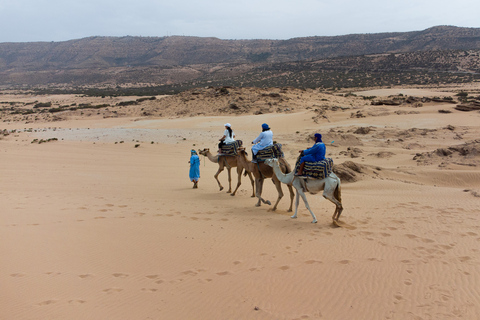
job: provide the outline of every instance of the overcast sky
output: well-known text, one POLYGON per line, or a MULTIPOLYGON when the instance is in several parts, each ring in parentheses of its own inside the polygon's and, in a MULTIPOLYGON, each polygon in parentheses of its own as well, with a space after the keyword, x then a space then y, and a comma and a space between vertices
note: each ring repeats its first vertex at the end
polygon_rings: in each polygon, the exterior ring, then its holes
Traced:
POLYGON ((436 25, 452 25, 462 27, 480 27, 480 0, 474 0, 277 0, 211 0, 205 1, 179 0, 0 0, 0 42, 62 41, 93 36, 167 36, 176 35, 210 37, 216 37, 222 39, 286 39, 309 36, 330 36, 361 33, 398 32, 423 30, 436 25))

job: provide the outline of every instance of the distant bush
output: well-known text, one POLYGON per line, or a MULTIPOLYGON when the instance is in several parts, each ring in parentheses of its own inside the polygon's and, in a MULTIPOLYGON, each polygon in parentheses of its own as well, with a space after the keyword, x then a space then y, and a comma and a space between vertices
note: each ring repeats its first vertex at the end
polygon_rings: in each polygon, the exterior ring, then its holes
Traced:
POLYGON ((47 102, 45 103, 36 103, 33 108, 49 108, 53 105, 52 104, 51 102, 47 102))
POLYGON ((136 101, 124 101, 117 103, 117 106, 125 106, 134 105, 138 105, 138 102, 136 101))
POLYGON ((146 97, 144 98, 140 98, 136 100, 136 101, 140 103, 144 101, 151 100, 156 100, 156 97, 146 97))

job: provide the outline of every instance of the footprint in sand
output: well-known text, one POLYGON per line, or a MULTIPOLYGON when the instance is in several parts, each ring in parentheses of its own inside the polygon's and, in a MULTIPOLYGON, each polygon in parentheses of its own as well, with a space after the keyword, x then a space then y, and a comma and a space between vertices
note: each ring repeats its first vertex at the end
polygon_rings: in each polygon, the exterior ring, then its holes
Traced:
POLYGON ((57 300, 48 300, 44 301, 37 304, 41 306, 48 305, 58 302, 57 301, 57 300))
POLYGON ((154 292, 158 291, 158 289, 150 288, 143 288, 140 290, 150 292, 154 292))
POLYGON ((151 279, 156 279, 160 276, 158 275, 147 275, 146 278, 151 279))
POLYGON ((78 276, 83 279, 95 277, 91 274, 83 274, 78 276))
POLYGON ((394 297, 396 301, 395 300, 394 304, 398 304, 400 301, 404 300, 403 295, 401 293, 397 293, 393 295, 395 296, 394 297))
POLYGON ((108 294, 110 294, 117 293, 123 291, 123 289, 119 288, 107 288, 109 289, 105 289, 102 291, 108 294))
POLYGON ((461 257, 458 257, 458 259, 462 262, 466 262, 471 260, 473 259, 469 256, 465 256, 461 257))
POLYGON ((290 266, 285 266, 287 265, 283 266, 282 266, 278 268, 284 271, 288 270, 289 268, 290 270, 290 266))
POLYGON ((225 272, 220 272, 216 273, 217 275, 222 276, 228 275, 232 274, 228 271, 223 271, 225 272))
POLYGON ((68 300, 69 304, 83 304, 87 302, 84 300, 69 300, 69 302, 68 300))
POLYGON ((11 277, 23 277, 26 275, 22 273, 13 273, 15 274, 10 274, 11 277))
POLYGON ((115 276, 113 277, 120 278, 126 278, 130 276, 128 274, 120 273, 115 273, 111 275, 115 276))

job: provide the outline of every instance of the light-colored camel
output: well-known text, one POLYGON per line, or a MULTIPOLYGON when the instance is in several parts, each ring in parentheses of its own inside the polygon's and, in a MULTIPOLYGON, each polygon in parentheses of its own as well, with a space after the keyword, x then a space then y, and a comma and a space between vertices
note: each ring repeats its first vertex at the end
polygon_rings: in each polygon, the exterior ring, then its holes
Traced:
MULTIPOLYGON (((281 183, 274 173, 272 168, 262 162, 256 163, 251 162, 247 158, 247 154, 244 148, 240 148, 237 159, 238 163, 251 172, 252 172, 255 177, 255 187, 256 195, 258 199, 256 206, 260 206, 262 202, 271 205, 271 201, 265 200, 261 197, 263 187, 263 183, 265 178, 272 178, 273 183, 274 183, 278 193, 278 197, 276 202, 272 210, 275 211, 280 200, 284 195, 282 190, 281 183)), ((290 172, 291 170, 290 166, 285 159, 281 158, 281 164, 283 172, 290 172)), ((292 186, 288 184, 288 188, 290 193, 290 206, 288 210, 290 212, 292 211, 294 194, 292 186)))
POLYGON ((281 170, 278 159, 270 159, 264 162, 273 168, 275 174, 280 181, 288 185, 293 185, 297 192, 296 195, 296 203, 295 214, 290 218, 297 218, 297 214, 299 203, 299 197, 302 197, 306 207, 312 215, 313 219, 312 223, 317 223, 317 218, 310 208, 305 195, 304 188, 313 195, 323 190, 323 197, 329 200, 337 206, 332 217, 334 224, 337 223, 343 209, 341 197, 341 191, 340 180, 333 172, 327 177, 323 179, 307 179, 294 175, 294 171, 286 174, 281 170), (301 182, 303 178, 304 182, 301 182))
MULTIPOLYGON (((226 168, 227 168, 228 175, 229 189, 226 193, 231 193, 231 196, 234 196, 241 184, 241 177, 242 173, 245 168, 243 166, 239 165, 237 160, 238 156, 232 156, 214 155, 210 152, 208 148, 201 150, 199 148, 199 154, 206 156, 209 160, 219 165, 218 170, 214 176, 218 184, 220 191, 224 189, 218 178, 219 174, 226 168), (231 179, 231 168, 237 167, 238 178, 236 188, 232 194, 231 179)), ((251 182, 252 188, 252 193, 251 197, 255 197, 254 186, 254 180, 251 173, 246 169, 246 175, 248 175, 251 182)))

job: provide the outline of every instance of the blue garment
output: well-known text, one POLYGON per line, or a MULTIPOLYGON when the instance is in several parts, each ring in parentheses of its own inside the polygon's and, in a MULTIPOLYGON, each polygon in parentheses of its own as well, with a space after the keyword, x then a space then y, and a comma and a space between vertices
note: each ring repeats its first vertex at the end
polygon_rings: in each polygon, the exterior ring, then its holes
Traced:
POLYGON ((198 181, 198 180, 200 177, 200 159, 198 155, 195 154, 191 156, 190 161, 190 167, 189 176, 191 181, 198 181))
POLYGON ((303 151, 304 156, 301 158, 300 162, 317 162, 325 159, 326 149, 325 144, 322 142, 317 142, 310 148, 303 151))

